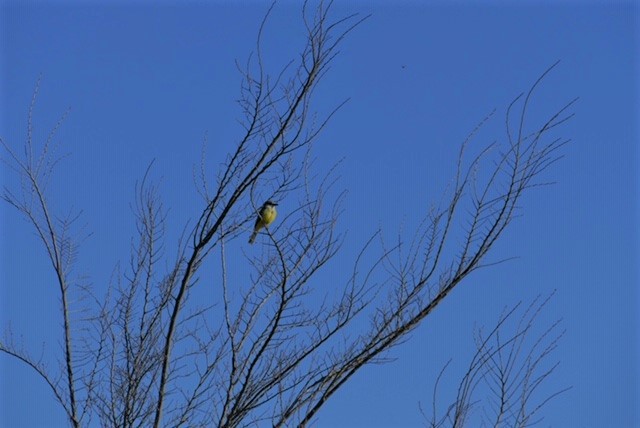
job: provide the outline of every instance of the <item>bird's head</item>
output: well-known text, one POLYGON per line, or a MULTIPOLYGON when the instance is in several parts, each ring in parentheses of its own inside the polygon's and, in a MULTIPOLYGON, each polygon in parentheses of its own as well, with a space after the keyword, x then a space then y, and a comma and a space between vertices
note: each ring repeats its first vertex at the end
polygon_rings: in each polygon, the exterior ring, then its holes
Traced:
POLYGON ((278 204, 272 201, 269 200, 264 203, 265 208, 266 207, 274 207, 278 205, 278 204))

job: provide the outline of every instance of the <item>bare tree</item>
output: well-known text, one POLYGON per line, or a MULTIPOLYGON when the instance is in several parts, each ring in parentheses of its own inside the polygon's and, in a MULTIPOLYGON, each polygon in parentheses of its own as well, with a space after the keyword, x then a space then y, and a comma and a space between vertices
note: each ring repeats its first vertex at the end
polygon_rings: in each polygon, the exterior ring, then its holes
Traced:
MULTIPOLYGON (((342 194, 333 190, 337 174, 332 170, 315 176, 311 146, 338 108, 319 119, 310 106, 315 91, 348 34, 365 19, 355 15, 332 20, 330 2, 314 8, 305 4, 302 12, 307 37, 299 55, 274 75, 266 72, 260 44, 269 13, 259 27, 256 51, 241 70, 243 78, 239 102, 243 115, 244 132, 211 183, 204 160, 197 177, 203 202, 200 215, 192 226, 186 226, 173 260, 165 254, 166 211, 148 170, 136 189, 136 234, 128 268, 118 269, 106 297, 98 297, 96 291, 79 285, 74 291, 91 298, 84 302, 94 315, 73 321, 68 299, 74 285, 68 276, 77 248, 69 232, 76 216, 60 219, 50 211, 44 187, 58 160, 50 149, 58 124, 35 158, 32 125, 35 94, 31 104, 24 159, 2 140, 10 164, 22 179, 22 194, 6 189, 2 197, 29 220, 46 248, 60 288, 64 326, 63 370, 58 374, 15 343, 9 331, 0 344, 0 351, 26 362, 49 385, 75 427, 97 417, 104 426, 209 426, 232 427, 268 423, 274 426, 307 425, 327 401, 351 376, 368 364, 384 361, 385 352, 402 342, 468 274, 490 263, 484 259, 517 213, 518 202, 543 171, 558 159, 557 151, 567 140, 549 137, 550 131, 567 120, 573 100, 536 125, 529 125, 527 111, 535 89, 555 64, 542 74, 526 95, 519 95, 506 111, 506 145, 500 153, 493 144, 466 161, 465 151, 476 132, 493 114, 484 119, 462 144, 452 186, 443 205, 432 209, 407 243, 401 238, 389 246, 380 231, 373 233, 334 294, 314 285, 319 271, 338 253, 344 238, 336 232, 342 194), (234 242, 244 238, 262 200, 298 199, 299 207, 265 230, 263 250, 258 256, 244 254, 244 272, 236 272, 228 261, 240 257, 234 242), (219 277, 200 281, 205 263, 217 263, 219 277), (210 287, 213 298, 205 304, 192 297, 199 287, 210 287), (465 237, 455 252, 447 250, 454 229, 465 237)), ((481 347, 482 367, 495 371, 494 360, 481 347)))
POLYGON ((522 302, 503 312, 493 328, 486 335, 481 328, 475 333, 476 352, 470 362, 467 370, 459 383, 456 395, 441 416, 437 416, 438 411, 437 398, 439 384, 451 360, 442 369, 435 384, 432 405, 432 416, 427 418, 422 408, 420 410, 428 421, 426 425, 433 428, 469 426, 470 422, 472 426, 515 427, 522 428, 532 426, 541 421, 540 412, 543 406, 552 399, 571 388, 566 387, 547 393, 540 391, 544 382, 548 380, 560 363, 549 361, 565 331, 560 329, 561 319, 540 330, 537 318, 556 292, 544 299, 539 296, 525 308, 521 309, 522 302))

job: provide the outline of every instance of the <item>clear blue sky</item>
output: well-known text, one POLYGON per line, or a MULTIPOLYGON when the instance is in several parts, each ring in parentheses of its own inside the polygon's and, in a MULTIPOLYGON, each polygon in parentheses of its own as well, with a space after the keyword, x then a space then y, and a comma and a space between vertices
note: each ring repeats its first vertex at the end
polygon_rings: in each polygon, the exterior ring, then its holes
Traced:
MULTIPOLYGON (((349 191, 341 228, 349 231, 344 253, 350 255, 380 225, 390 237, 415 225, 431 202, 437 202, 454 171, 456 151, 467 134, 492 108, 498 108, 496 122, 476 142, 480 144, 504 137, 499 128, 505 106, 555 60, 562 60, 541 89, 534 113, 550 112, 577 95, 576 116, 561 132, 574 141, 563 149, 564 159, 545 174, 558 184, 530 193, 522 202, 524 216, 516 219, 491 256, 493 260, 516 255, 519 259, 481 271, 467 279, 405 343, 388 354, 396 361, 362 370, 318 415, 318 427, 420 426, 419 402, 429 405, 434 378, 444 363, 452 357, 451 380, 459 376, 470 355, 474 325, 490 325, 504 306, 559 290, 541 320, 545 323, 562 317, 567 332, 556 355, 561 364, 550 386, 573 388, 547 406, 542 427, 640 427, 639 228, 639 63, 638 5, 620 1, 506 2, 348 2, 337 2, 333 16, 354 12, 374 15, 349 36, 317 94, 315 108, 324 113, 347 97, 351 98, 322 135, 315 148, 321 168, 343 158, 340 185, 349 191)), ((254 46, 257 27, 268 5, 264 2, 168 2, 152 7, 143 2, 104 4, 92 2, 2 2, 0 8, 0 136, 17 150, 25 139, 26 115, 35 80, 43 75, 35 116, 35 136, 44 137, 67 107, 72 109, 59 134, 62 152, 71 154, 62 163, 51 187, 53 207, 66 211, 69 206, 84 210, 81 222, 92 235, 82 244, 77 272, 88 274, 96 289, 103 289, 118 261, 127 261, 133 225, 130 207, 134 185, 153 158, 175 236, 196 213, 199 201, 192 183, 192 166, 198 163, 203 135, 208 132, 211 165, 216 165, 240 134, 236 123, 239 79, 234 60, 245 60, 254 46)), ((47 353, 60 352, 59 298, 41 246, 15 211, 0 203, 0 328, 10 324, 36 352, 48 341, 47 353)), ((65 417, 45 385, 21 364, 0 355, 0 427, 65 426, 65 417)), ((265 56, 272 70, 285 63, 302 43, 298 5, 288 0, 277 6, 266 30, 265 56)), ((2 165, 0 177, 4 184, 15 185, 15 178, 2 165)), ((337 262, 332 272, 348 267, 337 262)))

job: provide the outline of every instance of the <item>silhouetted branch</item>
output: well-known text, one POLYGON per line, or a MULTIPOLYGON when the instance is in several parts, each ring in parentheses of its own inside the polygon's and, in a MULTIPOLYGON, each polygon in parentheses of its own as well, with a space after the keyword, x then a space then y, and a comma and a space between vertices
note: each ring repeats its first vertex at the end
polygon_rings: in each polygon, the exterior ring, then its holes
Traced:
MULTIPOLYGON (((485 335, 481 329, 476 332, 476 351, 459 385, 456 396, 443 414, 437 418, 438 409, 436 405, 437 387, 434 391, 432 416, 428 424, 431 428, 474 426, 487 426, 528 427, 540 421, 533 419, 542 407, 551 400, 569 389, 565 388, 549 393, 538 391, 540 387, 558 367, 559 363, 547 363, 548 359, 555 350, 564 333, 560 328, 560 321, 556 321, 540 332, 536 332, 537 319, 540 313, 548 304, 553 294, 542 300, 539 295, 527 308, 521 309, 521 302, 502 314, 493 328, 485 335), (475 408, 481 409, 483 413, 471 421, 472 413, 475 408)), ((446 364, 438 377, 439 381, 449 363, 446 364)))

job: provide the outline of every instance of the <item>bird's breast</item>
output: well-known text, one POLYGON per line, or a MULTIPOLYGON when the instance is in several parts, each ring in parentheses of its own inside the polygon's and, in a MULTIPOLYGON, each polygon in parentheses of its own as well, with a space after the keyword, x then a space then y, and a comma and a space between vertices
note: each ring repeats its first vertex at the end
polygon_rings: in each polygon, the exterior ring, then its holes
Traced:
POLYGON ((269 209, 264 213, 263 218, 265 224, 269 224, 273 222, 275 220, 277 213, 275 209, 269 209))

